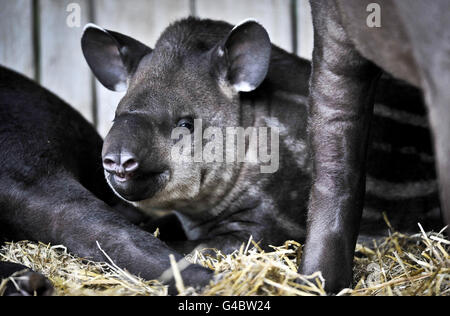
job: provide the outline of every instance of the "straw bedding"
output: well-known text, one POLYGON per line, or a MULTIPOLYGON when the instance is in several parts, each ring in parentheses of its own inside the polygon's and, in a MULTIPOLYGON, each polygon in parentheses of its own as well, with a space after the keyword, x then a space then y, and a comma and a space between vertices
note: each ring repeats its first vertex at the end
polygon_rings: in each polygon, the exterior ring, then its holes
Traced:
MULTIPOLYGON (((374 242, 369 246, 357 245, 354 262, 354 283, 352 288, 343 290, 339 295, 365 296, 388 295, 417 295, 422 296, 435 295, 450 296, 450 241, 444 238, 442 233, 426 233, 419 224, 419 233, 415 235, 404 235, 400 233, 391 233, 389 237, 374 242)), ((297 274, 297 269, 301 254, 301 245, 291 240, 267 252, 262 251, 256 242, 251 239, 247 243, 230 255, 223 255, 218 250, 199 251, 188 256, 189 261, 211 268, 216 272, 215 279, 204 289, 185 288, 181 279, 177 278, 177 286, 181 295, 234 296, 262 295, 267 296, 310 296, 325 295, 323 279, 319 273, 306 277, 297 274), (304 282, 295 282, 300 279, 304 282)), ((167 290, 165 286, 156 281, 146 281, 119 268, 112 261, 100 263, 82 259, 70 254, 64 246, 54 246, 24 241, 5 244, 0 251, 0 261, 8 261, 22 264, 44 274, 53 282, 58 296, 74 295, 121 296, 138 296, 167 295, 167 290)), ((0 286, 1 294, 7 280, 3 280, 0 286)), ((176 267, 174 260, 171 264, 176 267)))

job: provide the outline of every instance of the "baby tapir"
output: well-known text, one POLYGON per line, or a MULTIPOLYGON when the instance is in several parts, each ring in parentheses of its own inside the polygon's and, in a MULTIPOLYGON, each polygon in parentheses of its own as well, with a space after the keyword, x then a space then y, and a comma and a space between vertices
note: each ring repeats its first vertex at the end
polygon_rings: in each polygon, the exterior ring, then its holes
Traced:
POLYGON ((433 133, 443 217, 450 224, 450 23, 450 4, 448 0, 425 1, 421 0, 396 1, 392 0, 380 0, 375 2, 367 0, 311 0, 315 34, 310 110, 311 150, 313 154, 313 182, 309 210, 309 226, 302 272, 307 273, 320 270, 324 273, 329 290, 336 291, 350 283, 353 254, 363 207, 366 151, 373 107, 373 96, 377 81, 382 69, 422 89, 424 93, 433 133))
MULTIPOLYGON (((306 235, 306 213, 311 181, 311 162, 307 137, 309 63, 272 45, 264 28, 255 21, 247 21, 235 27, 223 22, 189 18, 174 23, 165 30, 153 49, 127 36, 92 25, 86 27, 82 40, 82 48, 87 61, 99 81, 110 90, 127 92, 117 108, 113 126, 105 140, 103 148, 103 164, 107 181, 116 194, 153 217, 174 211, 187 236, 187 240, 168 243, 181 252, 188 253, 197 246, 218 248, 226 252, 235 250, 251 236, 263 246, 282 243, 288 239, 303 240, 306 235), (224 140, 212 149, 207 146, 228 133, 228 127, 247 129, 257 127, 259 148, 270 159, 224 160, 228 153, 224 140), (188 138, 186 156, 193 159, 174 159, 174 149, 188 138), (195 145, 203 145, 204 151, 197 156, 195 145), (271 137, 259 137, 265 133, 271 137)), ((400 228, 416 228, 417 221, 428 221, 424 212, 438 207, 432 152, 420 92, 404 84, 385 78, 377 96, 378 110, 374 132, 375 139, 369 171, 375 176, 369 178, 367 207, 390 212, 391 219, 401 214, 402 204, 413 213, 400 228), (408 134, 411 138, 401 139, 397 134, 408 134)), ((380 234, 380 213, 368 212, 367 231, 370 235, 380 234)), ((247 135, 244 152, 247 156, 256 154, 247 135)), ((169 224, 161 233, 174 231, 169 224)), ((237 144, 237 138, 232 138, 231 144, 237 144)))
MULTIPOLYGON (((101 157, 102 140, 95 130, 82 116, 61 100, 43 88, 13 71, 0 67, 0 239, 5 240, 31 240, 67 246, 70 251, 79 256, 101 261, 106 259, 97 244, 120 266, 147 279, 158 279, 170 266, 169 255, 173 253, 178 261, 183 257, 177 254, 154 236, 131 223, 142 221, 132 206, 123 202, 111 192, 104 179, 101 157), (120 214, 126 214, 127 218, 120 214)), ((188 284, 197 285, 208 282, 211 272, 198 266, 191 266, 183 271, 184 279, 188 284)), ((15 291, 19 294, 36 292, 45 294, 47 284, 35 274, 25 276, 24 291, 15 291)), ((25 268, 8 264, 0 264, 0 278, 7 277, 12 273, 25 268)))

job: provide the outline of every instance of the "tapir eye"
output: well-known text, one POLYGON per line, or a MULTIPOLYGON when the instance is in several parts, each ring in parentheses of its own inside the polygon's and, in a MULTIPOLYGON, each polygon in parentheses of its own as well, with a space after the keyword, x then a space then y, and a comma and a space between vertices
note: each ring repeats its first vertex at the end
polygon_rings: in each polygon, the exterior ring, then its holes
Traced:
POLYGON ((191 132, 191 134, 194 130, 194 123, 192 119, 188 118, 183 118, 178 122, 177 127, 181 127, 189 129, 191 132))

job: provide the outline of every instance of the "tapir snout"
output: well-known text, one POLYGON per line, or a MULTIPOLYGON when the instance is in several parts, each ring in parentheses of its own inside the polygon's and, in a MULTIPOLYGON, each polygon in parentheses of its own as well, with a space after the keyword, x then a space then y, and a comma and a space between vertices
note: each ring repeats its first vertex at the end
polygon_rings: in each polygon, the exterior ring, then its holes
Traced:
POLYGON ((117 117, 113 126, 105 140, 102 153, 103 166, 105 171, 106 178, 109 183, 119 195, 129 201, 137 201, 150 198, 157 192, 162 189, 167 182, 170 174, 169 166, 165 162, 167 159, 166 155, 159 149, 164 147, 157 146, 157 130, 151 120, 140 114, 126 114, 117 117))

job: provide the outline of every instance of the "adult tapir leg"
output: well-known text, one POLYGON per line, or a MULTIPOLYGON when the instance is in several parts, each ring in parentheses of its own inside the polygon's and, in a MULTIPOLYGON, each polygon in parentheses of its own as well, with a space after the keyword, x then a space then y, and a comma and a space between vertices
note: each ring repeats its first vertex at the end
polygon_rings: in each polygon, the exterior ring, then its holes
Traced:
POLYGON ((315 33, 315 45, 311 83, 309 123, 311 145, 313 156, 313 183, 310 195, 307 236, 300 273, 309 274, 320 270, 326 280, 326 289, 332 293, 351 284, 353 255, 363 206, 365 187, 365 162, 367 142, 373 107, 373 90, 379 74, 379 70, 359 55, 354 49, 340 23, 336 9, 328 6, 334 6, 332 1, 312 2, 315 33))
MULTIPOLYGON (((426 90, 426 100, 429 107, 429 115, 431 127, 433 132, 434 144, 437 166, 442 214, 443 219, 448 226, 447 233, 450 237, 450 92, 448 89, 450 82, 450 65, 447 65, 447 72, 438 70, 439 76, 434 75, 430 75, 426 85, 431 88, 426 90)), ((442 65, 441 69, 445 70, 445 65, 442 65)), ((450 51, 448 56, 450 59, 450 51)))
POLYGON ((440 195, 441 199, 441 206, 444 220, 448 226, 447 233, 450 237, 450 98, 440 95, 434 99, 436 101, 430 111, 430 115, 431 123, 433 128, 438 171, 440 195))
MULTIPOLYGON (((4 206, 0 214, 0 221, 12 228, 11 233, 15 239, 28 239, 41 241, 46 243, 63 244, 73 253, 79 256, 98 261, 106 260, 97 243, 117 265, 148 280, 157 279, 170 267, 169 255, 173 254, 178 262, 183 257, 170 249, 161 241, 128 221, 95 197, 68 174, 63 174, 59 176, 54 175, 33 186, 27 187, 20 183, 14 183, 7 186, 1 186, 4 188, 0 205, 4 206)), ((191 265, 181 272, 186 285, 198 286, 206 284, 210 279, 212 272, 199 266, 191 265)))

